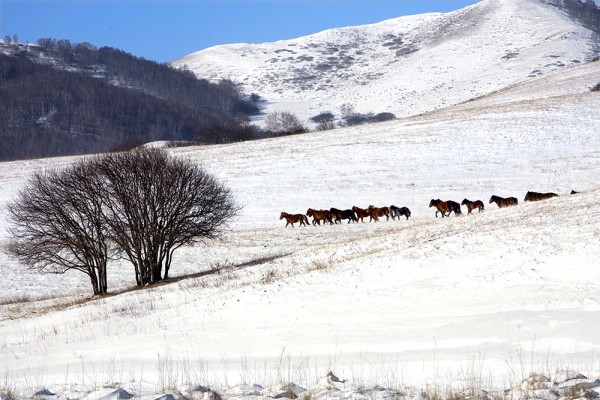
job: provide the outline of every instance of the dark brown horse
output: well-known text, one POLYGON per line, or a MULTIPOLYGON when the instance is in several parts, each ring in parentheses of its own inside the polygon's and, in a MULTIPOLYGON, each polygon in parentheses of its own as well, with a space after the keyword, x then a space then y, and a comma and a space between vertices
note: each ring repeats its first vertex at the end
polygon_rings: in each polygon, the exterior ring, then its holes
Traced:
POLYGON ((525 202, 530 201, 539 201, 548 199, 554 197, 558 197, 558 194, 554 193, 541 193, 528 191, 524 199, 525 202))
POLYGON ((362 222, 364 222, 363 218, 370 217, 370 214, 368 210, 360 208, 356 206, 354 206, 353 205, 352 210, 356 215, 358 221, 359 220, 362 222))
POLYGON ((345 210, 341 210, 334 208, 332 208, 329 210, 334 223, 340 222, 341 224, 341 220, 346 219, 348 220, 348 223, 353 222, 358 222, 358 220, 355 215, 354 211, 350 210, 351 209, 345 210))
POLYGON ((504 198, 494 195, 492 195, 490 199, 489 203, 496 203, 499 208, 501 208, 518 205, 518 201, 517 198, 513 197, 504 198))
POLYGON ((429 207, 436 207, 436 219, 438 215, 438 212, 442 214, 442 217, 450 216, 451 212, 455 212, 455 216, 462 214, 460 207, 458 203, 451 200, 446 201, 442 201, 439 199, 431 199, 429 207))
POLYGON ((390 211, 388 207, 376 207, 372 205, 370 205, 367 209, 370 215, 370 222, 373 220, 378 221, 380 216, 381 217, 385 216, 387 221, 388 219, 389 221, 390 211))
POLYGON ((460 204, 454 201, 450 200, 448 200, 447 203, 452 210, 455 214, 455 216, 462 215, 462 212, 460 204))
POLYGON ((461 205, 466 205, 466 206, 468 210, 468 214, 471 214, 473 210, 477 208, 479 212, 484 211, 484 204, 481 200, 471 201, 465 198, 462 202, 461 205))
POLYGON ((411 215, 411 214, 410 210, 406 207, 397 207, 393 205, 389 206, 390 211, 390 215, 394 221, 397 216, 399 220, 401 216, 405 216, 407 220, 408 220, 411 215))
POLYGON ((294 223, 300 222, 300 226, 305 225, 303 226, 307 226, 308 222, 308 218, 303 214, 290 214, 285 212, 281 212, 280 219, 281 220, 285 218, 286 219, 286 223, 285 227, 287 228, 288 224, 294 227, 294 223))
POLYGON ((315 225, 320 225, 320 221, 323 221, 323 223, 328 222, 331 224, 333 224, 330 212, 327 210, 314 210, 310 207, 307 211, 306 215, 313 218, 312 224, 315 225))

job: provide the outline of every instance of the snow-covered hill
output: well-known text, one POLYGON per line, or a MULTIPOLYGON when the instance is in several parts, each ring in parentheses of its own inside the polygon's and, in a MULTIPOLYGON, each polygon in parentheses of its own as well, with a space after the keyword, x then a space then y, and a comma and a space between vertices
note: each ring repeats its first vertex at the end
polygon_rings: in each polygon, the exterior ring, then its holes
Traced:
MULTIPOLYGON (((600 201, 600 120, 597 116, 600 94, 589 89, 600 81, 600 61, 558 70, 456 107, 396 121, 243 143, 171 149, 172 154, 199 162, 229 185, 245 209, 223 241, 180 249, 175 255, 170 284, 88 301, 87 279, 77 274, 40 276, 21 267, 0 251, 0 386, 26 395, 48 386, 62 397, 38 397, 43 399, 120 398, 86 394, 92 389, 121 386, 146 395, 173 388, 191 390, 198 385, 228 387, 239 383, 269 385, 292 381, 310 388, 330 370, 348 381, 345 391, 319 391, 314 398, 381 399, 395 397, 387 391, 361 395, 349 389, 377 384, 398 388, 431 384, 443 389, 469 382, 484 388, 507 388, 536 371, 552 375, 556 368, 575 368, 592 378, 600 377, 597 355, 600 348, 600 269, 600 201), (372 204, 406 206, 413 212, 411 220, 285 228, 279 212, 306 212, 306 208, 346 208, 372 204), (464 198, 484 200, 485 213, 437 219, 428 204, 431 197, 460 201, 464 198), (559 192, 560 197, 537 203, 522 203, 527 190, 559 192), (521 205, 503 210, 487 202, 492 194, 518 197, 521 205)), ((0 249, 7 241, 5 205, 33 172, 70 164, 70 158, 0 163, 0 249)), ((110 264, 109 290, 131 286, 134 279, 130 266, 126 262, 110 264)), ((535 392, 545 399, 556 399, 559 392, 535 392)), ((532 399, 530 392, 506 398, 532 399)), ((229 392, 228 397, 240 397, 239 388, 229 392)), ((264 394, 256 388, 244 393, 264 394)))
POLYGON ((284 110, 295 112, 303 121, 324 111, 331 111, 339 117, 342 104, 351 104, 357 112, 390 112, 400 116, 415 115, 468 100, 554 70, 586 61, 598 56, 598 36, 569 17, 566 11, 539 0, 484 0, 474 5, 448 14, 427 14, 398 18, 371 25, 334 29, 295 39, 268 43, 223 45, 199 51, 174 62, 173 66, 191 69, 200 77, 212 79, 228 78, 240 83, 247 93, 257 93, 268 101, 266 111, 284 110))

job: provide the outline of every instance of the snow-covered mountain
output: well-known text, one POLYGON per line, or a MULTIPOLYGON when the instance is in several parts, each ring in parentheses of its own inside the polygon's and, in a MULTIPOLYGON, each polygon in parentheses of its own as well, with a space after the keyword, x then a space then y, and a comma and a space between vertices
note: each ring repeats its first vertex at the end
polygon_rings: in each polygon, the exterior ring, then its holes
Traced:
POLYGON ((435 13, 397 18, 370 25, 333 29, 296 39, 256 44, 235 44, 212 47, 189 55, 173 62, 173 66, 190 69, 202 78, 217 79, 226 78, 241 83, 245 92, 258 94, 268 101, 267 111, 285 110, 294 112, 304 120, 328 110, 338 116, 341 104, 351 104, 356 112, 390 112, 400 116, 414 115, 468 100, 565 66, 581 63, 597 57, 600 52, 599 36, 570 15, 564 3, 549 4, 542 0, 484 0, 476 4, 447 14, 435 13))

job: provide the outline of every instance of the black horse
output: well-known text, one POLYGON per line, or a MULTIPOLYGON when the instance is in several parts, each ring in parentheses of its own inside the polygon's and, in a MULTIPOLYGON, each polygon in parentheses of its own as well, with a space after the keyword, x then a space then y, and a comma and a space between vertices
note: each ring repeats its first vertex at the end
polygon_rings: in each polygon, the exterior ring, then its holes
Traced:
POLYGON ((358 222, 358 220, 353 210, 348 209, 346 210, 340 210, 336 208, 332 208, 328 211, 330 211, 331 216, 335 223, 340 222, 341 224, 341 220, 346 219, 348 220, 348 223, 353 222, 358 222))
POLYGON ((399 207, 392 205, 390 207, 390 213, 393 220, 395 220, 397 216, 399 220, 401 216, 405 216, 407 220, 408 220, 411 215, 411 211, 406 207, 399 207))

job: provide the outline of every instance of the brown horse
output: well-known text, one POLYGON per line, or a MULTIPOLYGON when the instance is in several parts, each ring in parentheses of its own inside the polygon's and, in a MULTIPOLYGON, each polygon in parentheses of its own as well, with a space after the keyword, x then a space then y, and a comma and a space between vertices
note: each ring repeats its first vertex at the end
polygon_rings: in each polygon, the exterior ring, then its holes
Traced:
POLYGON ((554 193, 541 193, 528 191, 524 199, 525 202, 530 201, 536 201, 545 200, 554 197, 558 197, 558 194, 554 193))
POLYGON ((381 217, 385 216, 387 221, 388 219, 389 221, 390 211, 388 207, 374 207, 373 205, 369 205, 367 209, 370 215, 370 222, 373 220, 378 221, 380 216, 381 217))
POLYGON ((340 222, 341 224, 341 220, 346 219, 348 220, 348 223, 353 222, 358 222, 358 220, 355 215, 354 211, 347 209, 349 210, 341 210, 334 208, 329 209, 331 216, 334 221, 334 223, 340 222))
POLYGON ((352 210, 356 215, 358 221, 359 220, 362 222, 364 222, 363 218, 369 217, 371 216, 368 210, 360 208, 356 206, 354 206, 353 205, 352 210))
POLYGON ((310 207, 307 211, 306 215, 313 218, 312 224, 315 225, 320 225, 320 221, 327 222, 331 224, 333 224, 331 216, 331 213, 327 210, 314 210, 310 207))
POLYGON ((397 218, 400 219, 400 216, 405 216, 407 220, 408 220, 411 215, 411 214, 410 210, 406 207, 397 207, 393 205, 392 205, 388 208, 390 208, 390 213, 391 217, 395 220, 395 217, 399 217, 397 218))
POLYGON ((280 219, 281 220, 285 218, 286 219, 286 223, 285 227, 287 228, 288 224, 294 227, 294 223, 300 222, 300 226, 305 225, 303 226, 307 226, 308 222, 308 218, 303 214, 289 214, 285 212, 281 212, 280 219))
POLYGON ((462 202, 461 205, 466 205, 468 210, 468 214, 471 214, 473 210, 477 208, 479 212, 484 211, 484 204, 481 200, 471 201, 465 198, 462 202))
POLYGON ((446 201, 442 201, 439 199, 431 199, 429 207, 436 207, 436 219, 438 215, 438 212, 442 214, 442 217, 450 216, 451 212, 454 212, 456 217, 457 216, 462 213, 460 207, 458 203, 451 200, 446 201))
POLYGON ((496 203, 499 208, 503 208, 511 206, 515 206, 519 204, 517 198, 513 197, 504 198, 494 195, 492 195, 490 199, 489 203, 496 203))

